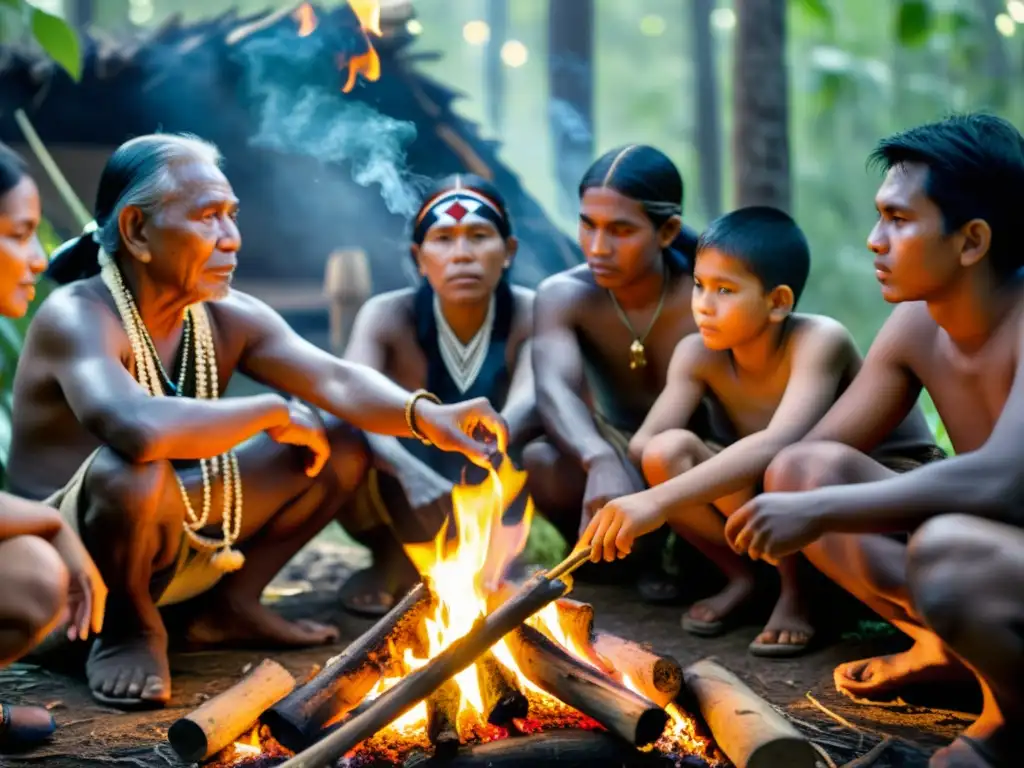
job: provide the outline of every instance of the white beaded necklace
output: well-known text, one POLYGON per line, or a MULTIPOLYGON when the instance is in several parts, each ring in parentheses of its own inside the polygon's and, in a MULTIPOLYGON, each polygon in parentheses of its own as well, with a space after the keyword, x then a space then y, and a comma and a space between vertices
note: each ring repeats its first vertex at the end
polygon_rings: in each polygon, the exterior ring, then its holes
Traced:
POLYGON ((465 393, 473 384, 481 371, 489 345, 495 318, 495 298, 491 297, 483 325, 468 343, 464 346, 444 316, 436 293, 432 304, 438 331, 439 352, 448 372, 461 393, 465 393))
MULTIPOLYGON (((241 569, 245 560, 244 554, 232 548, 240 535, 243 508, 242 483, 236 455, 233 449, 224 454, 200 461, 203 483, 203 507, 201 516, 196 516, 181 478, 175 473, 186 513, 183 529, 187 537, 200 549, 217 550, 210 562, 223 573, 241 569), (211 506, 211 479, 223 475, 224 486, 222 540, 212 539, 198 533, 208 522, 211 506)), ((131 293, 127 289, 120 271, 112 258, 100 249, 101 278, 113 297, 132 348, 136 369, 135 378, 150 395, 156 397, 165 396, 161 378, 172 382, 155 352, 155 347, 131 293)), ((176 396, 183 396, 188 363, 190 328, 192 332, 195 359, 196 399, 219 399, 219 384, 214 343, 206 309, 201 303, 186 308, 186 323, 182 339, 182 360, 177 382, 176 396)))

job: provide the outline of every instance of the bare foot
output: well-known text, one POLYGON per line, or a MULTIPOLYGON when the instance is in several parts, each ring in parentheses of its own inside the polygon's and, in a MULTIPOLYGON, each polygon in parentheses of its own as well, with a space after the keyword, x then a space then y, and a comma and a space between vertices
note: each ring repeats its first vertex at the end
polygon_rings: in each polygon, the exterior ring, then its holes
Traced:
POLYGON ((258 602, 241 603, 225 599, 218 600, 200 615, 186 630, 186 640, 191 645, 204 647, 226 645, 234 647, 306 647, 328 644, 338 640, 340 631, 335 627, 304 619, 293 622, 285 619, 258 602))
POLYGON ((838 666, 834 672, 835 685, 840 692, 854 699, 864 699, 882 702, 894 700, 900 691, 908 687, 924 684, 954 682, 975 679, 972 673, 938 644, 917 641, 911 649, 901 653, 856 661, 838 666))
POLYGON ((735 612, 742 608, 754 592, 754 583, 750 578, 735 578, 730 581, 723 590, 713 596, 694 603, 683 617, 683 628, 694 634, 717 634, 725 630, 727 620, 734 616, 735 612))
POLYGON ((751 652, 757 655, 790 655, 803 651, 813 639, 815 631, 809 619, 806 608, 798 597, 782 592, 764 629, 751 644, 751 652))
POLYGON ((167 638, 163 635, 139 635, 117 639, 102 634, 95 640, 86 663, 86 669, 89 685, 93 695, 99 702, 115 707, 128 709, 165 706, 170 698, 171 688, 167 652, 167 638))

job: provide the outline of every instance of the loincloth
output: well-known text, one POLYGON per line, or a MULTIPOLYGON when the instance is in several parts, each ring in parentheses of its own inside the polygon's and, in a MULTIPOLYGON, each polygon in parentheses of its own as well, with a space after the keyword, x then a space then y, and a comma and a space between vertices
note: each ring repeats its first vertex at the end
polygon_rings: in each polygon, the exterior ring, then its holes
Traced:
MULTIPOLYGON (((196 548, 183 531, 172 576, 156 601, 158 608, 180 603, 197 596, 213 588, 224 574, 211 563, 216 550, 196 548)), ((83 463, 64 487, 46 499, 43 503, 58 510, 63 520, 80 536, 82 506, 85 478, 100 449, 96 449, 83 463)))

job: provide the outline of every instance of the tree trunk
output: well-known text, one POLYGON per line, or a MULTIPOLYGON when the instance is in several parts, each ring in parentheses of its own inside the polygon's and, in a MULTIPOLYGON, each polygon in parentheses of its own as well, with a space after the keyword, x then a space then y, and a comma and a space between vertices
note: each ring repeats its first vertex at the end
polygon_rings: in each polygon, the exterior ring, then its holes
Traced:
POLYGON ((490 36, 485 51, 484 72, 486 109, 491 128, 495 135, 502 136, 504 128, 505 74, 500 55, 501 49, 507 39, 508 15, 508 0, 488 0, 486 19, 490 29, 490 36))
POLYGON ((573 213, 577 210, 576 190, 582 175, 593 159, 593 75, 592 60, 594 13, 593 0, 549 0, 549 41, 548 62, 549 84, 549 123, 552 136, 556 178, 560 189, 559 204, 564 212, 573 213))
POLYGON ((693 68, 696 91, 696 138, 699 168, 699 196, 703 213, 708 222, 721 214, 722 198, 721 126, 719 107, 719 88, 715 39, 711 31, 710 16, 716 5, 715 0, 692 0, 690 7, 691 44, 693 55, 693 68))
POLYGON ((786 0, 734 0, 737 23, 734 44, 733 148, 736 200, 737 206, 768 205, 789 211, 791 204, 790 157, 788 135, 788 74, 785 55, 786 33, 786 0))

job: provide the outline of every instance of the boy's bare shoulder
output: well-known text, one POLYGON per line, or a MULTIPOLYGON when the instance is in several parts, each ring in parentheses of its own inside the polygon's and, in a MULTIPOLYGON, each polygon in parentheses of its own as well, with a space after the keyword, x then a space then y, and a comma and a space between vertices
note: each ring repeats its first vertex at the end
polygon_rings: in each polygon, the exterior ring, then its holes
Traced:
POLYGON ((694 377, 703 377, 729 363, 729 352, 711 350, 704 343, 700 333, 691 333, 684 337, 677 343, 673 356, 672 365, 679 374, 685 372, 694 377))
POLYGON ((537 295, 543 300, 558 297, 581 297, 594 291, 596 286, 589 268, 585 263, 558 273, 545 278, 537 287, 537 295))
POLYGON ((812 348, 818 352, 833 350, 837 352, 850 352, 857 353, 857 347, 852 335, 845 325, 833 318, 827 316, 814 314, 796 314, 790 317, 794 325, 792 336, 793 352, 803 348, 812 348))

